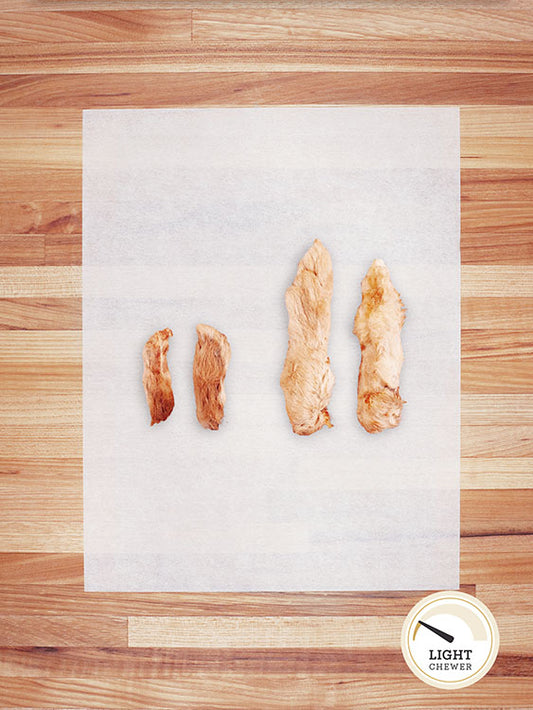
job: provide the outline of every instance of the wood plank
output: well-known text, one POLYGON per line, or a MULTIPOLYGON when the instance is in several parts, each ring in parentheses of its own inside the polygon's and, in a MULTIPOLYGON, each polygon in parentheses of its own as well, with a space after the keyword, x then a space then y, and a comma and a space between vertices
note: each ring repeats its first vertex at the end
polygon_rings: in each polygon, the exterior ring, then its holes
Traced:
MULTIPOLYGON (((0 438, 4 426, 19 426, 27 436, 34 426, 42 427, 50 424, 53 433, 54 427, 63 427, 67 429, 74 426, 76 433, 82 424, 82 394, 73 392, 68 394, 51 392, 36 397, 34 393, 8 391, 0 391, 0 419, 3 423, 0 427, 0 438), (29 429, 28 414, 31 410, 31 425, 29 429)), ((0 476, 1 474, 1 460, 0 462, 0 476)))
MULTIPOLYGON (((246 654, 239 649, 175 649, 58 647, 52 650, 47 647, 0 648, 0 677, 43 677, 156 678, 171 678, 185 672, 208 671, 269 674, 276 673, 343 673, 379 675, 405 672, 405 663, 399 649, 390 650, 378 649, 247 649, 246 654)), ((500 651, 497 660, 490 673, 490 677, 501 676, 525 677, 533 675, 533 656, 504 653, 500 651)))
POLYGON ((0 44, 9 43, 33 43, 41 45, 52 42, 107 42, 138 41, 170 39, 175 41, 191 39, 191 10, 177 8, 171 11, 165 10, 137 11, 127 10, 111 12, 78 11, 73 13, 62 11, 49 12, 43 11, 1 12, 0 17, 0 44))
POLYGON ((492 298, 474 297, 463 298, 461 302, 461 324, 466 329, 488 329, 495 328, 499 330, 533 330, 533 299, 520 296, 518 299, 514 293, 512 297, 496 297, 492 298))
POLYGON ((54 553, 6 552, 2 550, 0 554, 0 581, 2 585, 15 584, 20 587, 35 584, 40 589, 48 585, 67 585, 78 590, 83 590, 83 553, 54 553))
POLYGON ((496 489, 533 488, 533 459, 529 458, 468 458, 461 458, 461 490, 482 489, 496 489))
POLYGON ((518 236, 513 233, 495 229, 496 233, 485 232, 479 223, 474 233, 464 233, 461 237, 461 260, 463 265, 477 264, 525 265, 533 263, 531 252, 531 238, 527 234, 518 236))
MULTIPOLYGON (((476 203, 470 202, 466 203, 461 213, 461 231, 464 239, 473 235, 478 234, 482 237, 488 234, 494 240, 510 236, 514 243, 524 243, 523 257, 526 262, 533 260, 533 209, 530 203, 518 202, 493 202, 485 201, 476 203)), ((533 157, 533 140, 531 153, 533 157)))
POLYGON ((81 266, 41 266, 35 267, 23 266, 21 267, 0 267, 0 298, 38 298, 77 297, 81 296, 81 289, 82 279, 81 266))
MULTIPOLYGON (((37 578, 33 584, 3 584, 0 593, 0 604, 4 614, 13 615, 34 613, 41 615, 55 614, 82 615, 95 613, 116 616, 138 615, 149 616, 185 616, 189 617, 206 616, 288 616, 292 617, 323 616, 405 616, 412 607, 425 593, 421 592, 378 592, 274 593, 101 593, 97 592, 85 593, 76 586, 62 584, 39 586, 37 578)), ((475 594, 474 586, 462 586, 462 591, 475 594)))
MULTIPOLYGON (((70 365, 77 367, 76 371, 81 374, 82 340, 81 332, 77 331, 0 331, 0 366, 3 372, 5 367, 18 365, 27 369, 22 373, 28 376, 39 373, 39 367, 47 364, 60 373, 62 369, 70 365)), ((8 384, 3 382, 2 387, 8 384)), ((71 375, 72 369, 67 375, 71 375)))
POLYGON ((80 159, 78 168, 65 168, 57 167, 52 170, 29 164, 25 167, 20 167, 10 171, 3 171, 0 166, 0 183, 2 183, 2 197, 6 200, 25 203, 32 202, 57 202, 61 201, 72 202, 81 202, 82 196, 82 175, 80 159))
POLYGON ((529 73, 533 72, 533 42, 527 40, 512 44, 506 41, 472 42, 468 40, 416 41, 394 39, 328 40, 314 40, 311 52, 308 44, 296 38, 266 41, 263 37, 250 41, 193 41, 163 37, 154 39, 146 38, 127 42, 119 38, 105 41, 61 41, 52 35, 47 43, 0 43, 0 66, 2 73, 15 75, 26 74, 149 72, 162 73, 205 71, 214 72, 269 72, 328 71, 419 72, 492 73, 496 74, 529 73))
POLYGON ((0 616, 0 646, 6 647, 23 645, 42 646, 63 646, 95 645, 114 646, 127 645, 127 619, 118 617, 93 615, 80 617, 63 615, 45 616, 32 614, 27 616, 0 616))
POLYGON ((82 309, 81 298, 60 297, 56 298, 20 298, 14 299, 4 298, 0 300, 0 330, 22 329, 27 330, 80 330, 82 321, 82 309))
POLYGON ((35 519, 36 515, 30 520, 23 519, 26 515, 26 511, 17 518, 12 515, 9 520, 0 519, 0 538, 2 542, 2 552, 7 553, 78 553, 83 552, 83 526, 80 513, 79 521, 64 520, 62 516, 53 519, 47 518, 35 519))
POLYGON ((533 138, 533 106, 516 107, 509 111, 504 107, 491 107, 487 106, 482 108, 465 106, 461 108, 460 119, 461 137, 473 141, 482 142, 487 139, 502 138, 515 138, 519 136, 526 138, 533 138))
MULTIPOLYGON (((48 423, 28 423, 24 424, 16 423, 3 423, 0 429, 0 446, 3 455, 13 458, 24 455, 35 456, 39 453, 46 457, 62 457, 69 458, 82 455, 83 430, 81 421, 59 422, 55 420, 48 423)), ((13 519, 11 511, 4 512, 0 521, 0 526, 6 526, 9 518, 12 524, 16 524, 17 518, 13 519)), ((57 501, 59 508, 61 508, 61 501, 57 501)), ((74 501, 68 501, 71 505, 74 501)))
MULTIPOLYGON (((372 72, 233 72, 148 73, 21 75, 4 75, 0 77, 0 107, 60 107, 69 108, 211 106, 281 105, 304 103, 353 105, 382 104, 506 105, 517 106, 530 104, 533 87, 533 74, 519 73, 500 74, 480 73, 473 76, 451 72, 394 72, 379 74, 372 72)), ((64 194, 63 199, 72 199, 64 194)))
POLYGON ((533 584, 525 585, 493 584, 481 584, 476 589, 476 596, 484 602, 498 618, 501 615, 517 616, 528 615, 533 615, 533 584))
MULTIPOLYGON (((533 198, 533 171, 518 169, 467 168, 464 164, 461 173, 461 206, 467 208, 468 202, 485 201, 493 201, 498 200, 503 205, 508 201, 532 202, 533 198)), ((481 115, 489 107, 475 107, 476 111, 481 115)), ((502 249, 502 260, 498 263, 504 263, 505 253, 502 249)), ((512 123, 512 113, 510 112, 510 122, 512 123)))
MULTIPOLYGON (((50 11, 73 10, 79 11, 90 10, 124 10, 124 0, 39 0, 38 9, 42 11, 50 11)), ((127 9, 143 10, 148 9, 176 9, 176 0, 128 0, 127 9)), ((321 5, 325 7, 338 8, 358 8, 367 9, 372 0, 321 0, 321 5)), ((36 9, 35 0, 4 0, 0 0, 0 11, 13 11, 13 6, 15 1, 19 11, 27 10, 33 11, 36 9)), ((454 7, 462 9, 487 10, 487 0, 455 0, 454 7)), ((210 6, 218 6, 233 11, 242 9, 242 0, 211 0, 210 6)), ((530 8, 529 0, 506 0, 505 9, 511 12, 524 11, 530 8)), ((295 0, 270 0, 269 7, 280 8, 294 8, 302 3, 295 0)), ((206 4, 205 0, 180 0, 180 8, 196 8, 205 9, 206 4)), ((264 0, 246 0, 246 7, 264 9, 264 0)), ((442 0, 426 0, 424 7, 437 9, 442 9, 442 0)), ((402 6, 414 8, 418 7, 417 0, 404 0, 402 6)), ((382 7, 387 8, 395 6, 395 0, 383 0, 382 7)))
MULTIPOLYGON (((71 234, 81 235, 81 202, 47 201, 33 201, 31 202, 0 202, 0 234, 9 236, 22 235, 71 234)), ((19 111, 12 118, 17 121, 19 120, 19 111)), ((56 136, 48 139, 53 141, 56 136)), ((20 140, 15 137, 15 141, 20 140)))
MULTIPOLYGON (((473 359, 467 359, 461 363, 461 389, 463 393, 474 394, 533 394, 533 384, 531 374, 531 363, 526 360, 518 360, 513 357, 508 358, 500 357, 492 359, 484 358, 479 360, 473 359)), ((478 455, 483 456, 482 452, 478 450, 478 455)), ((511 455, 508 450, 507 454, 511 455)))
POLYGON ((193 10, 193 39, 198 40, 214 40, 237 41, 248 39, 263 39, 282 40, 288 38, 303 40, 314 40, 326 38, 348 38, 354 40, 387 38, 417 40, 430 39, 434 40, 461 39, 470 41, 511 40, 530 40, 533 33, 533 21, 523 13, 491 7, 484 10, 441 6, 438 10, 424 7, 406 7, 402 5, 389 5, 385 12, 382 7, 336 8, 308 7, 300 9, 255 8, 251 9, 243 8, 236 14, 229 16, 224 9, 210 8, 193 10))
POLYGON ((80 234, 45 234, 45 264, 51 266, 55 265, 59 266, 66 265, 82 265, 82 239, 80 234))
POLYGON ((403 710, 416 707, 461 710, 485 710, 506 707, 527 707, 533 691, 533 679, 488 677, 473 687, 452 692, 431 688, 431 692, 406 667, 401 674, 383 674, 380 678, 351 673, 330 675, 326 673, 267 674, 241 673, 181 673, 176 677, 163 679, 147 678, 140 683, 138 679, 28 678, 3 678, 0 687, 0 700, 4 707, 75 708, 106 708, 110 710, 139 707, 184 709, 211 707, 220 710, 279 710, 288 706, 299 709, 333 707, 337 710, 351 710, 355 707, 363 707, 369 710, 403 710))
POLYGON ((480 361, 491 360, 495 361, 500 360, 510 363, 530 360, 533 350, 533 341, 529 331, 521 330, 510 331, 493 329, 469 329, 463 328, 461 334, 461 355, 463 368, 474 360, 480 361))
POLYGON ((297 617, 252 617, 248 616, 224 617, 216 616, 184 617, 128 616, 128 647, 203 648, 349 648, 360 646, 375 648, 388 648, 395 646, 400 635, 403 622, 402 617, 297 617))
POLYGON ((485 395, 463 394, 461 398, 461 421, 468 426, 477 426, 530 425, 533 420, 533 396, 528 394, 516 395, 489 394, 485 395))
POLYGON ((0 235, 0 266, 44 265, 45 261, 45 239, 44 235, 0 235))
POLYGON ((533 457, 533 427, 530 423, 528 426, 499 425, 493 426, 475 426, 465 425, 461 426, 461 456, 466 457, 503 457, 507 456, 514 457, 533 457))
MULTIPOLYGON (((461 490, 461 537, 481 537, 488 538, 492 536, 522 536, 524 541, 531 535, 529 543, 533 542, 533 490, 529 489, 521 490, 461 490)), ((471 580, 460 580, 465 583, 472 583, 471 580)), ((533 545, 530 550, 533 556, 533 545)), ((533 575, 533 566, 530 571, 533 575)))
POLYGON ((533 548, 531 535, 497 535, 493 536, 465 537, 461 538, 461 560, 460 567, 462 584, 528 584, 533 583, 533 548))
POLYGON ((533 297, 533 267, 529 266, 487 265, 462 265, 461 270, 461 297, 511 297, 515 298, 518 294, 522 297, 533 297))

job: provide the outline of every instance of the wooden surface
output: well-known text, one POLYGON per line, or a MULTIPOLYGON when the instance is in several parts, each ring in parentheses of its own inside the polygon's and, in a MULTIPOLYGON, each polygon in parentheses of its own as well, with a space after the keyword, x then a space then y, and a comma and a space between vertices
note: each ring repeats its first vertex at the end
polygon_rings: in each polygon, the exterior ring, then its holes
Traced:
POLYGON ((335 3, 187 2, 155 0, 0 0, 0 611, 0 707, 49 708, 433 708, 533 708, 533 367, 533 17, 530 0, 470 0, 335 3), (81 358, 81 112, 84 107, 134 107, 287 104, 448 104, 461 106, 462 197, 462 499, 461 584, 486 602, 498 618, 502 648, 491 673, 474 687, 454 692, 436 690, 421 683, 405 666, 398 645, 403 617, 423 593, 199 594, 89 594, 83 592, 81 358))

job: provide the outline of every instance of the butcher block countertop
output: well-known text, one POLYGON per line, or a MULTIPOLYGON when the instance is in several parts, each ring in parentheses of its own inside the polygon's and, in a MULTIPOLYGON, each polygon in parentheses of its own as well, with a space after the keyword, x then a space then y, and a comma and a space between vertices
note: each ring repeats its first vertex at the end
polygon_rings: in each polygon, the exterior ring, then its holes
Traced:
POLYGON ((0 605, 0 708, 195 708, 276 710, 282 708, 533 708, 533 333, 533 14, 530 0, 395 2, 194 2, 159 0, 0 0, 0 605), (462 251, 462 443, 461 588, 483 600, 497 617, 501 636, 501 651, 490 673, 476 685, 460 691, 436 690, 415 679, 403 661, 399 644, 403 618, 422 592, 372 593, 120 594, 83 592, 81 348, 82 109, 104 107, 248 106, 296 104, 460 105, 461 109, 462 251))

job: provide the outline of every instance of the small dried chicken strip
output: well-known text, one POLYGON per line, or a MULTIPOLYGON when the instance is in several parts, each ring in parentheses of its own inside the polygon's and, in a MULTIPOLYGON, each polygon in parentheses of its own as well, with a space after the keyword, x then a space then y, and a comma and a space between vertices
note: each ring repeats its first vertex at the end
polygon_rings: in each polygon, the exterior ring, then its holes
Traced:
POLYGON ((166 420, 174 409, 174 398, 171 383, 171 379, 166 356, 169 346, 168 338, 174 334, 167 328, 155 333, 146 343, 143 350, 143 360, 144 366, 143 383, 151 416, 151 425, 166 420))
POLYGON ((330 362, 327 351, 330 329, 330 305, 333 289, 333 275, 331 259, 329 253, 319 240, 315 241, 299 263, 296 276, 291 286, 287 289, 285 299, 289 317, 288 333, 289 337, 288 351, 280 381, 285 396, 286 410, 294 432, 300 435, 310 435, 325 426, 332 427, 327 409, 335 379, 330 367, 330 362))
POLYGON ((198 338, 193 363, 193 379, 197 417, 200 424, 206 429, 217 430, 224 416, 224 406, 226 399, 224 382, 231 355, 230 345, 225 335, 209 325, 199 324, 196 329, 198 338))
POLYGON ((403 359, 403 354, 400 333, 405 317, 404 308, 399 294, 392 285, 388 269, 382 260, 377 259, 372 264, 362 282, 362 301, 355 316, 353 332, 359 338, 361 349, 361 360, 358 384, 358 401, 357 414, 359 422, 368 432, 373 433, 399 426, 403 402, 399 393, 399 382, 403 359))

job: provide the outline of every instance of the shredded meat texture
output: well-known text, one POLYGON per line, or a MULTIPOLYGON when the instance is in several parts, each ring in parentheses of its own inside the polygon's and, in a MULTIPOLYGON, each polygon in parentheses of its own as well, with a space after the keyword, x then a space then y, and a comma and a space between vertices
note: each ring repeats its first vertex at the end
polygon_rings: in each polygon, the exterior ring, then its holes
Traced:
POLYGON ((174 409, 174 397, 171 384, 171 378, 166 357, 169 346, 169 337, 173 335, 171 329, 167 328, 155 333, 146 343, 143 350, 143 360, 144 366, 143 383, 151 416, 151 425, 166 420, 174 409))
POLYGON ((209 325, 199 324, 196 329, 198 338, 193 363, 193 380, 196 404, 197 419, 204 428, 217 431, 224 416, 224 406, 226 398, 224 382, 231 355, 231 348, 225 335, 209 325))
POLYGON ((280 383, 285 395, 286 410, 294 432, 300 435, 310 435, 325 426, 332 427, 327 406, 330 399, 335 379, 331 369, 327 350, 331 323, 330 306, 333 289, 333 273, 331 259, 328 251, 319 240, 315 241, 299 263, 295 279, 286 292, 285 298, 289 319, 288 332, 289 338, 288 349, 280 383))
POLYGON ((399 390, 400 373, 404 359, 400 333, 405 319, 404 308, 399 294, 392 285, 388 269, 382 260, 378 259, 373 262, 362 282, 362 300, 355 317, 353 332, 359 338, 361 349, 361 360, 358 384, 358 401, 357 414, 359 422, 368 432, 373 433, 399 426, 403 403, 399 390))

